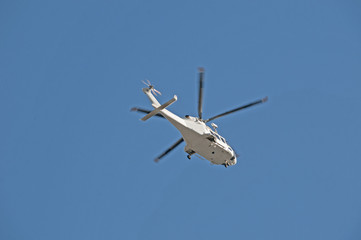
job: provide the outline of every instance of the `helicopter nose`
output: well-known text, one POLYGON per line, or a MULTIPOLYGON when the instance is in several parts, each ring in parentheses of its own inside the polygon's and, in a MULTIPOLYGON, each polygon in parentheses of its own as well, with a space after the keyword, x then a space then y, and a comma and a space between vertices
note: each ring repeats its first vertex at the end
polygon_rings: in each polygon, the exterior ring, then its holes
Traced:
POLYGON ((231 161, 231 165, 235 165, 237 163, 237 159, 235 155, 230 159, 231 161))

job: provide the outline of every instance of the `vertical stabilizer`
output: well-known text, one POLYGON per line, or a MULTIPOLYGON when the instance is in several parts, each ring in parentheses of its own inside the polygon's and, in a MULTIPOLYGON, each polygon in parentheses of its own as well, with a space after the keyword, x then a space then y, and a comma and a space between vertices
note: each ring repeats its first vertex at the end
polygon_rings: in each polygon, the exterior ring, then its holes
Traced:
POLYGON ((144 88, 142 89, 143 91, 148 97, 151 102, 153 107, 156 108, 158 108, 160 105, 161 107, 161 105, 155 97, 151 92, 151 89, 147 88, 144 88))

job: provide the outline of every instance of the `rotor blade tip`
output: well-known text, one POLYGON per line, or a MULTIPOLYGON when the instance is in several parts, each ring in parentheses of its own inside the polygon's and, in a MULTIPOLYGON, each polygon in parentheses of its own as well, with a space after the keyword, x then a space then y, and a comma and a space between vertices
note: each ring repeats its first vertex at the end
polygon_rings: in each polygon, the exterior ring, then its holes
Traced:
POLYGON ((204 73, 204 68, 203 67, 199 67, 198 70, 198 71, 202 73, 203 71, 204 73))
POLYGON ((268 100, 268 96, 267 96, 261 100, 263 101, 261 102, 267 102, 268 100))
POLYGON ((160 159, 158 158, 157 158, 153 160, 155 161, 153 162, 158 163, 160 159))
POLYGON ((137 109, 138 108, 134 107, 129 110, 131 111, 137 111, 137 109))

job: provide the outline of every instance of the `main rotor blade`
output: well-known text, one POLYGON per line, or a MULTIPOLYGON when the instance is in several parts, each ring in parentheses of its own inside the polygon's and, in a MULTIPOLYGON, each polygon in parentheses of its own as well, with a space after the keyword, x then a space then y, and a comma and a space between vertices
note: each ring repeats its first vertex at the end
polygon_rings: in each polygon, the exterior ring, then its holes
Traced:
POLYGON ((155 162, 159 162, 159 160, 175 148, 181 143, 185 140, 182 138, 181 138, 169 148, 163 153, 155 159, 154 160, 155 162))
POLYGON ((202 107, 203 91, 203 82, 204 72, 204 68, 201 67, 197 70, 199 70, 199 90, 198 107, 198 115, 201 120, 202 118, 202 107))
POLYGON ((268 100, 268 97, 265 97, 265 98, 258 100, 248 104, 242 106, 232 110, 226 112, 215 116, 210 118, 206 120, 204 121, 207 122, 208 122, 213 120, 235 112, 241 110, 245 109, 252 106, 265 102, 268 100))
MULTIPOLYGON (((145 113, 147 114, 151 112, 152 111, 140 108, 134 107, 131 109, 131 111, 135 111, 145 113)), ((159 117, 163 118, 165 117, 160 114, 158 113, 155 115, 153 115, 159 117)))

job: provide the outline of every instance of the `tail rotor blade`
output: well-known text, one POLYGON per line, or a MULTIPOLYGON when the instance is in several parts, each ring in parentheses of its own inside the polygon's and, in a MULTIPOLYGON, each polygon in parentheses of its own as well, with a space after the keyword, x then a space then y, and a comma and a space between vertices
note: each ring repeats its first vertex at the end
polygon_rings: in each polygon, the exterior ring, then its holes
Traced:
MULTIPOLYGON (((145 85, 149 87, 151 85, 147 83, 146 83, 143 79, 142 81, 145 85)), ((149 83, 149 80, 148 81, 149 83)))
POLYGON ((268 97, 265 97, 265 98, 258 100, 242 106, 229 111, 225 112, 221 114, 219 114, 204 121, 207 122, 211 121, 213 120, 227 115, 235 112, 238 111, 245 109, 258 104, 266 102, 268 99, 268 97))
POLYGON ((153 88, 151 90, 154 95, 157 96, 158 94, 161 95, 161 93, 157 90, 153 88))
POLYGON ((161 95, 161 92, 155 89, 153 90, 160 95, 161 95))
POLYGON ((198 107, 198 115, 201 120, 202 118, 202 112, 203 96, 203 84, 204 72, 204 68, 201 67, 197 70, 199 70, 199 90, 198 107))
POLYGON ((162 158, 175 148, 181 143, 185 140, 182 138, 181 138, 169 148, 163 153, 160 155, 155 159, 153 160, 156 162, 160 162, 158 161, 162 158))

